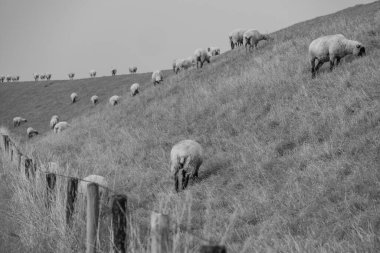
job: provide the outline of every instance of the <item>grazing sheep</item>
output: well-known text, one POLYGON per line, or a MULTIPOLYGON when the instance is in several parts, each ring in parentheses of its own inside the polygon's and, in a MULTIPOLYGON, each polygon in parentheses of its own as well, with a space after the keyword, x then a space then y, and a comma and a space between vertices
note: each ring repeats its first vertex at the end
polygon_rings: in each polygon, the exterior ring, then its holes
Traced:
POLYGON ((12 76, 11 78, 13 82, 19 81, 19 76, 12 76))
POLYGON ((21 123, 26 122, 28 121, 24 118, 20 117, 14 117, 13 120, 13 127, 17 127, 21 125, 21 123))
POLYGON ((159 84, 162 80, 163 82, 163 77, 162 72, 163 71, 157 70, 153 72, 152 75, 152 81, 154 85, 159 84))
POLYGON ((90 70, 89 75, 90 73, 90 77, 96 77, 96 71, 94 70, 90 70))
POLYGON ((194 53, 194 57, 196 62, 197 69, 199 67, 198 63, 200 63, 200 67, 202 68, 205 61, 206 62, 210 63, 210 61, 211 55, 204 49, 196 49, 194 53))
POLYGON ((209 46, 208 51, 211 55, 211 56, 215 56, 220 55, 220 48, 216 47, 210 47, 209 46))
POLYGON ((74 79, 75 73, 72 72, 68 74, 69 79, 72 80, 74 79))
POLYGON ((10 82, 12 79, 12 77, 8 75, 6 77, 7 82, 10 82))
POLYGON ((40 80, 45 80, 46 79, 46 75, 44 74, 40 74, 40 80))
POLYGON ((132 84, 130 88, 131 94, 131 96, 134 96, 138 94, 139 93, 139 89, 140 85, 137 83, 133 83, 135 84, 132 84))
POLYGON ((316 73, 321 66, 326 62, 330 61, 330 70, 332 70, 334 66, 336 59, 336 65, 338 65, 341 59, 347 55, 361 56, 365 55, 365 48, 360 42, 352 40, 347 39, 341 34, 337 34, 333 35, 323 36, 312 41, 309 47, 309 57, 311 64, 311 68, 312 78, 314 78, 316 73), (317 59, 318 61, 317 65, 314 64, 317 59))
POLYGON ((187 70, 189 68, 193 67, 195 65, 195 61, 196 61, 195 57, 187 57, 189 58, 181 59, 177 59, 174 68, 174 72, 177 74, 180 70, 184 69, 187 70))
POLYGON ((236 29, 229 34, 229 38, 231 49, 235 49, 233 48, 243 45, 243 36, 246 30, 244 29, 236 29))
POLYGON ((119 102, 120 97, 116 95, 115 95, 111 97, 110 96, 109 103, 114 106, 118 104, 119 102))
POLYGON ((39 74, 38 73, 34 73, 33 76, 34 80, 37 81, 38 81, 39 77, 39 74))
POLYGON ((3 83, 6 77, 3 75, 1 75, 0 78, 0 82, 3 83))
POLYGON ((115 68, 111 69, 111 75, 114 76, 116 75, 117 71, 117 70, 118 69, 115 68))
POLYGON ((77 101, 78 97, 77 92, 76 94, 75 92, 70 95, 70 96, 72 103, 75 103, 77 101))
POLYGON ((170 170, 173 176, 174 176, 175 188, 176 191, 182 190, 186 188, 190 177, 190 175, 193 179, 198 177, 198 172, 201 165, 203 161, 203 150, 200 144, 195 141, 191 140, 183 140, 174 145, 171 150, 170 157, 170 170))
POLYGON ((57 115, 53 115, 50 121, 50 128, 53 129, 54 129, 55 125, 59 122, 59 117, 57 115))
POLYGON ((132 73, 136 73, 137 71, 137 67, 135 66, 131 67, 129 67, 129 71, 132 75, 132 73))
POLYGON ((54 127, 54 132, 57 133, 61 132, 70 127, 70 124, 69 123, 65 121, 60 121, 62 122, 58 122, 54 127))
POLYGON ((103 176, 95 175, 90 175, 82 179, 85 181, 83 181, 81 180, 78 187, 78 192, 80 195, 87 196, 87 187, 90 182, 93 182, 101 186, 100 188, 99 186, 99 193, 100 197, 103 196, 105 196, 106 188, 108 187, 108 183, 104 177, 103 176))
POLYGON ((251 29, 249 30, 248 30, 243 34, 244 44, 246 51, 250 51, 254 48, 257 48, 258 43, 262 40, 267 40, 271 38, 267 35, 261 34, 259 31, 251 29))
POLYGON ((94 105, 97 104, 99 97, 96 95, 95 95, 91 97, 91 101, 94 105))
POLYGON ((28 138, 32 138, 33 136, 38 135, 38 131, 37 131, 31 127, 29 127, 28 126, 27 131, 28 138))
POLYGON ((50 80, 52 75, 49 73, 47 73, 45 74, 46 80, 50 80))

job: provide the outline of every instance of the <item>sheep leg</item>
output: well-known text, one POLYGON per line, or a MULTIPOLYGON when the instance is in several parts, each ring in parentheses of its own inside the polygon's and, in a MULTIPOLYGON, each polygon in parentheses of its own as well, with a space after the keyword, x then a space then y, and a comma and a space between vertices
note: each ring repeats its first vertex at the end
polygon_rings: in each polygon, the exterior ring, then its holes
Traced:
POLYGON ((340 62, 341 58, 339 57, 337 57, 336 60, 336 66, 338 66, 340 62))
POLYGON ((330 64, 330 71, 332 71, 334 67, 335 57, 330 57, 330 62, 329 60, 330 64))
POLYGON ((178 169, 174 174, 174 189, 177 193, 179 189, 179 182, 178 178, 179 180, 178 175, 178 171, 179 173, 178 169))
POLYGON ((311 68, 312 78, 315 78, 315 73, 316 75, 315 71, 316 73, 315 66, 315 59, 311 59, 311 68))

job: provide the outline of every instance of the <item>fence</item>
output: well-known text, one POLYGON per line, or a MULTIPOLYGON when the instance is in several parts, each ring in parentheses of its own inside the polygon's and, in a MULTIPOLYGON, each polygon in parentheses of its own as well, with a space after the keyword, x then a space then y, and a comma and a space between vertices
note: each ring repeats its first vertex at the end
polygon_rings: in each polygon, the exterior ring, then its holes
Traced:
MULTIPOLYGON (((55 201, 54 196, 54 192, 57 180, 57 177, 64 177, 68 179, 67 185, 65 214, 67 228, 70 228, 72 224, 72 215, 75 209, 75 204, 77 200, 79 181, 83 181, 88 182, 87 188, 86 209, 86 235, 85 237, 86 253, 95 253, 97 249, 97 239, 100 201, 99 194, 99 187, 105 188, 106 191, 112 192, 111 201, 111 212, 112 216, 111 221, 112 232, 113 252, 118 253, 125 253, 128 248, 127 242, 128 234, 127 226, 128 219, 127 196, 123 194, 119 194, 109 188, 75 177, 60 174, 49 171, 44 171, 40 169, 36 161, 21 153, 19 149, 8 135, 0 134, 0 147, 4 154, 4 158, 9 160, 21 173, 24 173, 27 179, 33 179, 39 171, 44 174, 46 179, 46 205, 49 206, 55 201)), ((164 253, 173 251, 169 236, 170 232, 170 219, 168 215, 163 214, 152 211, 150 225, 151 253, 164 253)), ((215 245, 201 245, 199 253, 227 253, 226 246, 215 245)), ((204 241, 209 242, 208 240, 191 233, 191 231, 184 231, 187 233, 204 241)))

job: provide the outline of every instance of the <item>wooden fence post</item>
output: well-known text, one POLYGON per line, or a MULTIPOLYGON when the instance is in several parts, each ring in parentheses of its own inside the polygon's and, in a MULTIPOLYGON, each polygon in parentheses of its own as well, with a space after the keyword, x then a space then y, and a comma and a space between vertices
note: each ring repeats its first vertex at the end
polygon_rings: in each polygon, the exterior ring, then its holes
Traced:
POLYGON ((226 247, 224 246, 218 246, 203 245, 200 249, 200 253, 226 253, 227 251, 226 252, 226 247))
POLYGON ((127 196, 120 194, 112 196, 112 219, 113 241, 113 253, 125 253, 128 247, 127 232, 127 196))
POLYGON ((76 178, 69 178, 68 180, 67 187, 67 191, 66 210, 66 222, 68 226, 71 226, 71 223, 72 215, 74 211, 74 206, 77 195, 78 183, 78 179, 76 178))
POLYGON ((154 212, 152 212, 151 217, 151 253, 164 253, 169 252, 171 251, 171 247, 169 239, 169 229, 170 231, 169 222, 169 216, 154 212))
POLYGON ((49 208, 51 203, 55 198, 54 190, 56 183, 56 175, 53 173, 48 173, 47 175, 46 173, 47 189, 47 207, 49 208))
POLYGON ((96 251, 96 241, 97 231, 99 212, 99 192, 98 185, 95 183, 89 183, 87 186, 87 200, 86 223, 86 253, 95 253, 96 251))

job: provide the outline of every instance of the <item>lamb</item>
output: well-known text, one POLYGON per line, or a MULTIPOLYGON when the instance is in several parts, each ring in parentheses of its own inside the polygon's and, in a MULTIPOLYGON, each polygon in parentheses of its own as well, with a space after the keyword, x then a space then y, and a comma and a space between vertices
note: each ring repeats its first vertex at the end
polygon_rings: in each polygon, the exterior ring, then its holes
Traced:
POLYGON ((271 38, 267 35, 261 34, 259 31, 252 29, 248 30, 243 34, 244 43, 246 50, 247 51, 251 51, 252 48, 257 48, 258 43, 262 40, 268 40, 271 38))
POLYGON ((49 73, 47 73, 45 74, 46 80, 50 80, 52 75, 49 73))
POLYGON ((78 193, 83 196, 87 196, 87 187, 90 182, 93 182, 99 185, 99 193, 100 197, 102 196, 106 196, 104 195, 106 192, 106 188, 108 187, 108 183, 104 177, 103 176, 95 175, 90 175, 82 179, 85 181, 83 181, 81 180, 78 187, 78 193))
POLYGON ((96 71, 94 70, 90 70, 89 75, 90 73, 90 77, 96 77, 96 71))
POLYGON ((55 125, 59 122, 59 117, 57 115, 53 115, 50 121, 50 128, 53 129, 54 129, 55 125))
POLYGON ((110 96, 109 103, 114 106, 118 104, 120 99, 120 97, 116 95, 115 95, 111 97, 110 96))
POLYGON ((38 73, 34 73, 33 76, 34 80, 37 81, 38 81, 39 77, 39 74, 38 73))
POLYGON ((201 165, 203 161, 203 150, 200 144, 195 141, 191 140, 183 140, 174 145, 171 150, 170 157, 170 170, 174 178, 175 188, 177 192, 186 188, 190 177, 194 178, 198 178, 198 172, 201 165))
POLYGON ((0 82, 3 83, 5 79, 5 77, 6 76, 2 75, 0 77, 0 82))
POLYGON ((19 81, 19 76, 12 76, 11 78, 13 82, 19 81))
POLYGON ((116 68, 112 68, 111 73, 112 76, 115 76, 117 72, 117 69, 116 68))
POLYGON ((45 80, 46 76, 45 74, 41 74, 40 76, 40 80, 45 80))
POLYGON ((138 94, 139 93, 139 89, 140 85, 137 83, 133 83, 135 84, 132 84, 130 88, 131 94, 131 96, 134 96, 138 94))
POLYGON ((64 121, 60 121, 62 122, 57 122, 59 123, 55 124, 54 128, 54 132, 57 133, 59 133, 65 130, 71 126, 68 122, 64 121))
POLYGON ((28 126, 27 131, 28 138, 32 138, 33 137, 36 135, 38 135, 38 131, 37 131, 31 127, 29 127, 28 126))
POLYGON ((13 120, 13 127, 17 127, 21 125, 21 123, 27 122, 28 121, 24 118, 20 117, 14 117, 13 120))
POLYGON ((72 80, 74 79, 75 73, 72 72, 68 74, 69 79, 72 80))
POLYGON ((211 56, 215 56, 220 55, 220 48, 216 47, 210 47, 209 46, 208 51, 211 55, 211 56))
POLYGON ((163 77, 162 72, 163 71, 157 70, 153 72, 152 75, 152 81, 154 85, 159 84, 162 80, 163 82, 163 77))
POLYGON ((76 94, 75 92, 70 95, 70 96, 72 103, 75 103, 77 101, 78 97, 77 92, 76 94))
POLYGON ((194 53, 194 57, 196 62, 197 69, 199 67, 198 63, 200 63, 200 67, 202 68, 205 61, 206 62, 210 63, 210 61, 211 55, 204 49, 196 49, 194 53))
POLYGON ((97 104, 99 97, 96 95, 95 95, 91 97, 91 101, 94 105, 97 104))
POLYGON ((132 73, 136 73, 137 71, 137 67, 135 66, 131 67, 129 67, 129 71, 132 75, 132 73))
POLYGON ((236 29, 229 34, 229 38, 231 49, 235 49, 233 48, 243 45, 243 36, 246 30, 244 29, 236 29))
POLYGON ((316 73, 321 66, 326 62, 330 61, 330 71, 332 71, 336 59, 336 65, 338 65, 341 59, 347 55, 364 56, 366 52, 365 53, 365 48, 360 42, 352 40, 347 39, 344 35, 340 34, 336 34, 334 35, 329 35, 320 37, 311 42, 309 46, 309 56, 311 67, 312 78, 315 78, 316 73), (316 59, 318 61, 317 66, 315 63, 316 59))

